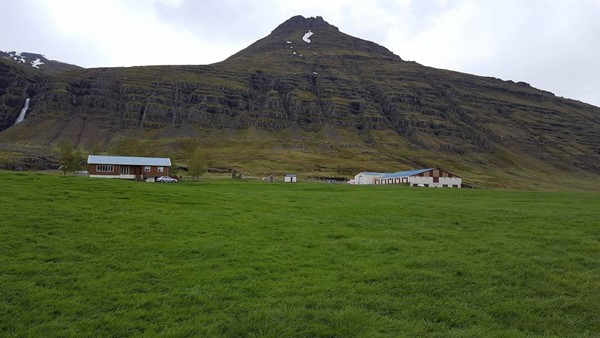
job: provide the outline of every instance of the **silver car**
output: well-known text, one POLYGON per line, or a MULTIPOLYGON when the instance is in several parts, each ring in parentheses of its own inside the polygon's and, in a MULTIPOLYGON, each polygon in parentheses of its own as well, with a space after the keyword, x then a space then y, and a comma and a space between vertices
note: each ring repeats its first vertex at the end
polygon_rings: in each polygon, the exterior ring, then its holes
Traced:
POLYGON ((156 182, 169 183, 177 183, 178 181, 177 179, 167 176, 161 176, 156 178, 156 182))

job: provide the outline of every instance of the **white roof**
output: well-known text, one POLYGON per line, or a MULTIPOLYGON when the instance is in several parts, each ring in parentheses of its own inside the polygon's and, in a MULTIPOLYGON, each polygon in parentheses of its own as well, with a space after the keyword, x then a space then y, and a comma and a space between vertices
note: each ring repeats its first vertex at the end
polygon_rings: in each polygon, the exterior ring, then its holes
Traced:
POLYGON ((156 166, 171 166, 170 158, 139 157, 117 156, 88 155, 87 164, 96 164, 131 165, 156 166))

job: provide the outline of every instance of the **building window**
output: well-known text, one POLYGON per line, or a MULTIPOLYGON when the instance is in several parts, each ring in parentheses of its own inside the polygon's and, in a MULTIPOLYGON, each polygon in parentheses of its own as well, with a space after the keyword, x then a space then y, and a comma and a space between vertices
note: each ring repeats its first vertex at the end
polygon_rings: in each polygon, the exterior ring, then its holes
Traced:
POLYGON ((157 171, 160 172, 164 172, 164 167, 160 166, 158 168, 157 166, 157 171))
POLYGON ((113 172, 114 170, 114 169, 113 165, 97 165, 96 167, 96 171, 99 172, 113 172))
POLYGON ((149 166, 145 166, 144 169, 145 172, 150 172, 151 171, 151 167, 149 166))

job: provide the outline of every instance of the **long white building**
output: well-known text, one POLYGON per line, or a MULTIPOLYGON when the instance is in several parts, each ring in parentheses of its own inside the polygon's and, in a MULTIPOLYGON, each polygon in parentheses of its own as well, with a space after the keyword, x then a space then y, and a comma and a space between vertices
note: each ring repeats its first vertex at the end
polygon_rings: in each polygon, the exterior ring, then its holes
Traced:
POLYGON ((462 184, 462 178, 444 170, 436 168, 429 168, 427 169, 422 169, 390 173, 362 172, 356 175, 355 176, 355 184, 376 184, 380 185, 387 184, 403 184, 416 187, 434 187, 461 188, 462 184))

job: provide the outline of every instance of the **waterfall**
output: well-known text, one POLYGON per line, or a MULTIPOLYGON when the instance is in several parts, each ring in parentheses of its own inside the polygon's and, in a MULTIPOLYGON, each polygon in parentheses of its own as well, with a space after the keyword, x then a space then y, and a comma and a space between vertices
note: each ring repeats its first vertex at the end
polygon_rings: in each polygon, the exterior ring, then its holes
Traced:
POLYGON ((25 117, 26 112, 29 107, 29 104, 30 98, 27 98, 25 102, 25 104, 20 113, 20 114, 14 124, 15 125, 23 121, 25 117))

